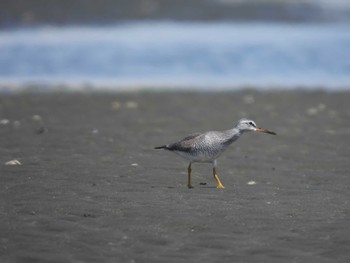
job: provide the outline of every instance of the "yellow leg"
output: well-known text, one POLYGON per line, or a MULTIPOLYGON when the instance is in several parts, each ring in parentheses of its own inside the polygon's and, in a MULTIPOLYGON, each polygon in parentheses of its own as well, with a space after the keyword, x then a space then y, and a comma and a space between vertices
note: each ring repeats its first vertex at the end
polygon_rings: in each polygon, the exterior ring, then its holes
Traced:
POLYGON ((222 184, 216 172, 216 168, 214 166, 213 171, 213 173, 214 177, 217 182, 217 188, 222 189, 226 188, 222 185, 222 184))
POLYGON ((191 171, 192 171, 191 167, 191 163, 189 163, 188 170, 188 184, 187 185, 189 189, 193 188, 192 184, 191 183, 191 171))

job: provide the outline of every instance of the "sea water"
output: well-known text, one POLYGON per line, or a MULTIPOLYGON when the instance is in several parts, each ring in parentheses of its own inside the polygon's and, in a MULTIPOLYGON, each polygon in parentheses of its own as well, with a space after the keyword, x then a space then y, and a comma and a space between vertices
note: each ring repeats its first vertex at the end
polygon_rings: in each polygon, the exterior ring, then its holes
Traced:
POLYGON ((154 22, 133 22, 102 26, 41 26, 33 28, 22 28, 0 30, 0 86, 35 84, 48 89, 53 86, 64 85, 68 87, 89 86, 98 89, 104 87, 117 90, 122 88, 143 87, 158 89, 180 88, 214 90, 253 87, 258 89, 277 88, 322 88, 330 90, 346 89, 350 87, 350 29, 349 24, 330 23, 326 24, 315 24, 208 22, 180 22, 158 21, 154 22))

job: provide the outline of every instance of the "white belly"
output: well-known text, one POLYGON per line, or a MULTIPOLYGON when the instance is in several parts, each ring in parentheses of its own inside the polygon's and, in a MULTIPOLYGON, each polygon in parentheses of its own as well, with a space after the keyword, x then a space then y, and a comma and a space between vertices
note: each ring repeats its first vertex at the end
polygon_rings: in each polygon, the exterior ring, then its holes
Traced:
POLYGON ((174 151, 175 153, 191 162, 202 162, 206 163, 206 162, 210 163, 212 162, 219 157, 222 152, 214 153, 204 152, 192 154, 192 153, 178 151, 174 151))

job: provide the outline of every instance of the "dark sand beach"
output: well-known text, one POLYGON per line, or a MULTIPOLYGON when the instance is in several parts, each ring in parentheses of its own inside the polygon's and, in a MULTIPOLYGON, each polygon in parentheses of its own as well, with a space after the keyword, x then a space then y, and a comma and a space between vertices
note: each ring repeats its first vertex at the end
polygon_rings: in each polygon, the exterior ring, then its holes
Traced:
POLYGON ((0 139, 1 143, 0 170, 0 262, 319 262, 350 262, 350 92, 328 93, 324 92, 282 91, 260 92, 246 90, 222 93, 158 93, 146 92, 101 94, 95 93, 68 93, 38 94, 24 93, 0 96, 0 139), (279 136, 248 133, 231 146, 218 162, 218 173, 226 189, 216 189, 209 164, 193 164, 193 190, 186 187, 186 161, 169 152, 154 150, 153 147, 178 140, 193 132, 229 129, 242 117, 252 118, 258 125, 275 131, 279 136), (21 165, 4 165, 15 158, 21 165))
POLYGON ((153 20, 202 21, 257 21, 304 22, 308 22, 312 21, 323 22, 348 20, 350 11, 348 6, 341 3, 330 5, 325 5, 320 1, 298 0, 300 1, 286 0, 277 2, 273 0, 228 1, 216 0, 190 0, 173 2, 173 0, 101 0, 97 2, 93 0, 76 1, 66 0, 31 0, 30 2, 21 0, 14 0, 10 1, 0 1, 0 27, 17 26, 23 26, 43 24, 57 25, 78 24, 102 24, 115 23, 132 20, 145 21, 153 20), (324 8, 327 8, 327 12, 324 12, 324 8))

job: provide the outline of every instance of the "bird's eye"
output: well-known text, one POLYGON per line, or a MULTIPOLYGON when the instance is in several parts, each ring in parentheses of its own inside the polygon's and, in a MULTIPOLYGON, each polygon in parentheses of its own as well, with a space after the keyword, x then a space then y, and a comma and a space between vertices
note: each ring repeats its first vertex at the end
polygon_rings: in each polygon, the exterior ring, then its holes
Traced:
POLYGON ((254 128, 255 126, 255 124, 253 122, 249 122, 249 125, 253 126, 254 128))

